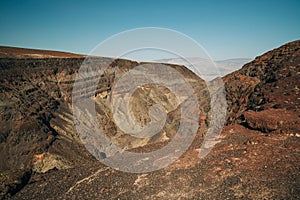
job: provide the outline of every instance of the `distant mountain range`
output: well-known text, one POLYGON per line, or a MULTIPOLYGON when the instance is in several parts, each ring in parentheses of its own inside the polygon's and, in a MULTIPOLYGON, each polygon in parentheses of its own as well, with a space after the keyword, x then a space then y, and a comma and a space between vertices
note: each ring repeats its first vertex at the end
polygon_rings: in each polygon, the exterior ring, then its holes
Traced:
POLYGON ((207 59, 196 57, 192 57, 187 59, 177 58, 165 59, 157 60, 157 62, 176 64, 180 65, 184 65, 190 69, 191 70, 195 72, 195 68, 200 72, 201 78, 205 79, 206 80, 211 80, 217 77, 223 76, 228 74, 239 69, 245 64, 251 61, 253 59, 247 58, 238 58, 215 61, 212 61, 207 59))

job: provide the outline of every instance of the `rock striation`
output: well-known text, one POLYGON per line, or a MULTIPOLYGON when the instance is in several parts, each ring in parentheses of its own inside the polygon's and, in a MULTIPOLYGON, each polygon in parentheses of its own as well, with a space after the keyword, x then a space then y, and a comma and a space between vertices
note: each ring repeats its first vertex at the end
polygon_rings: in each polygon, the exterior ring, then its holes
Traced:
MULTIPOLYGON (((134 61, 105 58, 91 58, 98 68, 108 65, 107 69, 102 73, 98 73, 96 68, 94 75, 76 80, 81 84, 87 86, 72 93, 77 72, 84 61, 85 57, 67 53, 31 50, 2 47, 0 51, 0 69, 1 73, 0 80, 0 109, 1 115, 0 124, 1 128, 0 137, 0 149, 1 155, 0 170, 4 177, 1 182, 1 196, 12 195, 25 185, 29 178, 24 178, 36 173, 44 173, 50 170, 61 170, 85 165, 95 161, 94 157, 86 150, 77 134, 72 113, 72 98, 81 99, 91 99, 95 104, 98 119, 107 137, 122 149, 132 149, 155 143, 167 142, 172 138, 178 127, 180 115, 177 110, 181 106, 177 99, 167 88, 150 84, 137 88, 131 99, 131 112, 136 121, 142 126, 146 126, 150 120, 148 112, 150 106, 156 104, 162 104, 168 116, 166 125, 158 134, 149 138, 136 138, 123 132, 114 122, 110 107, 110 97, 112 88, 118 78, 131 69, 140 64, 134 61), (95 91, 89 86, 96 82, 97 87, 95 91), (15 185, 16 179, 21 180, 19 184, 15 185)), ((179 71, 193 88, 199 99, 201 115, 206 116, 209 110, 209 96, 203 98, 200 93, 207 90, 205 82, 183 66, 167 65, 179 71)), ((87 123, 91 120, 85 115, 83 120, 87 123)), ((177 84, 175 79, 173 84, 177 84)), ((159 65, 149 63, 151 65, 159 65)))

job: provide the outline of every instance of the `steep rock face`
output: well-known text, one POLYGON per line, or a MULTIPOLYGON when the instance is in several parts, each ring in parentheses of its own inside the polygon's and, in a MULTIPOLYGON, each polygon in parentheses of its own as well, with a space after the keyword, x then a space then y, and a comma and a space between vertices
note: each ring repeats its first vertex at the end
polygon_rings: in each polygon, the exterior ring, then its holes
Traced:
MULTIPOLYGON (((77 71, 83 62, 85 57, 73 58, 20 58, 1 58, 0 63, 1 76, 0 81, 0 108, 1 116, 0 149, 1 155, 0 170, 5 178, 1 181, 2 195, 13 194, 26 183, 28 174, 45 172, 54 169, 59 170, 76 167, 92 162, 96 159, 86 150, 78 136, 75 127, 71 108, 72 104, 72 91, 77 71), (17 179, 23 180, 16 187, 14 183, 17 179), (20 171, 19 176, 14 175, 16 170, 20 171)), ((176 98, 166 87, 162 87, 151 84, 138 88, 131 99, 131 112, 135 119, 140 125, 145 126, 149 123, 148 108, 154 104, 162 104, 168 115, 167 123, 160 133, 151 138, 140 139, 126 134, 120 130, 114 122, 109 104, 112 86, 126 72, 138 65, 140 63, 126 60, 115 60, 107 58, 95 58, 100 65, 110 65, 102 75, 95 72, 95 76, 80 80, 86 85, 96 82, 98 86, 95 93, 88 88, 84 88, 73 95, 83 98, 89 98, 94 101, 98 119, 107 137, 121 148, 126 149, 141 147, 148 144, 164 142, 168 141, 173 137, 172 132, 177 131, 179 114, 177 110, 180 106, 176 98)), ((204 81, 182 66, 169 65, 183 75, 186 81, 193 87, 200 103, 201 115, 206 116, 209 109, 209 97, 203 98, 200 93, 207 89, 204 81)), ((83 119, 88 122, 90 118, 83 119)))
POLYGON ((235 72, 224 77, 225 87, 226 87, 228 103, 229 106, 227 123, 232 123, 243 120, 243 112, 249 110, 260 111, 272 108, 277 109, 281 108, 296 112, 298 113, 300 104, 299 95, 300 61, 300 41, 295 41, 268 52, 258 57, 253 61, 243 66, 243 68, 235 72))
MULTIPOLYGON (((25 158, 32 156, 29 152, 33 151, 37 154, 42 153, 48 149, 56 140, 59 134, 55 128, 51 123, 51 119, 58 118, 67 118, 68 115, 71 115, 68 102, 65 101, 67 89, 61 87, 61 83, 58 82, 58 77, 60 77, 60 73, 59 69, 63 69, 69 73, 74 72, 81 63, 83 59, 66 59, 62 60, 58 59, 50 60, 46 59, 36 60, 32 59, 22 60, 11 60, 1 59, 1 112, 3 113, 1 121, 2 130, 1 135, 2 140, 1 147, 6 154, 8 160, 4 160, 5 164, 1 165, 1 169, 9 169, 13 166, 15 167, 28 166, 28 162, 22 163, 30 158, 25 158), (20 153, 18 148, 19 148, 28 153, 20 153), (15 159, 23 154, 24 158, 17 159, 15 159), (59 115, 60 112, 64 112, 64 116, 59 115), (14 162, 20 162, 19 164, 14 162)), ((66 125, 65 129, 69 128, 66 122, 61 120, 61 123, 66 125)), ((67 142, 67 134, 63 140, 67 142)), ((79 155, 82 150, 78 150, 79 155)))
POLYGON ((239 74, 239 72, 235 72, 225 77, 225 87, 227 99, 228 108, 227 119, 227 123, 234 123, 236 119, 240 117, 247 108, 248 103, 249 105, 250 98, 255 88, 258 84, 260 81, 258 78, 252 77, 247 76, 239 74))
MULTIPOLYGON (((1 75, 0 82, 1 119, 0 122, 1 129, 0 134, 1 141, 0 146, 1 158, 0 169, 5 181, 1 183, 1 190, 2 195, 8 193, 12 194, 23 186, 28 179, 22 176, 28 177, 34 171, 43 171, 42 167, 32 167, 35 164, 41 163, 46 157, 41 155, 47 152, 51 156, 53 164, 46 167, 50 169, 56 169, 64 168, 59 159, 63 154, 63 163, 69 163, 68 166, 74 166, 89 162, 92 158, 82 145, 74 140, 67 138, 71 135, 76 138, 74 130, 67 134, 59 133, 52 124, 51 120, 55 118, 60 118, 64 119, 71 114, 68 103, 64 99, 58 81, 60 71, 75 72, 76 68, 82 63, 83 59, 1 59, 0 64, 1 75), (16 183, 16 179, 21 180, 16 183), (63 113, 62 117, 59 113, 63 113)), ((60 124, 65 126, 65 130, 70 126, 70 122, 67 123, 61 119, 60 124)))

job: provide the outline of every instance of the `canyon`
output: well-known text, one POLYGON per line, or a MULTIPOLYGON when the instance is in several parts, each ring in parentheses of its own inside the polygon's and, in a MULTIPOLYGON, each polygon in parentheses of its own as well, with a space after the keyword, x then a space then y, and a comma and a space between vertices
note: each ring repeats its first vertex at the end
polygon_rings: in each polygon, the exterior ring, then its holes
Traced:
MULTIPOLYGON (((126 151, 141 153, 156 151, 171 142, 178 130, 182 116, 180 108, 185 101, 175 96, 167 87, 155 84, 146 84, 135 90, 130 101, 130 111, 135 121, 142 127, 148 126, 152 119, 148 114, 150 106, 160 104, 166 113, 166 122, 160 131, 151 137, 141 138, 130 136, 118 127, 111 111, 110 104, 114 86, 122 76, 139 65, 159 68, 160 63, 142 63, 128 60, 99 57, 90 58, 98 64, 92 77, 76 77, 79 69, 85 61, 86 56, 68 53, 40 50, 32 50, 7 47, 0 47, 0 109, 1 115, 0 150, 1 154, 0 167, 0 198, 5 199, 161 199, 299 199, 300 191, 299 185, 300 181, 300 100, 299 95, 300 79, 300 41, 294 41, 257 57, 238 70, 223 77, 227 106, 226 122, 216 144, 206 157, 200 159, 199 152, 207 130, 211 121, 211 99, 208 84, 183 65, 164 64, 182 74, 185 83, 190 85, 198 102, 199 112, 194 114, 200 118, 190 123, 196 123, 199 127, 193 141, 185 153, 177 160, 170 165, 160 170, 142 173, 131 173, 119 171, 103 164, 96 159, 107 159, 112 155, 98 151, 97 157, 85 146, 76 129, 72 106, 74 99, 88 99, 94 103, 98 121, 107 137, 116 145, 126 151), (75 80, 86 87, 73 91, 75 80), (96 85, 95 91, 91 85, 96 85)), ((83 115, 81 120, 92 124, 89 117, 83 115)), ((179 81, 173 80, 171 87, 176 87, 179 81)), ((127 117, 121 113, 121 118, 127 117)))

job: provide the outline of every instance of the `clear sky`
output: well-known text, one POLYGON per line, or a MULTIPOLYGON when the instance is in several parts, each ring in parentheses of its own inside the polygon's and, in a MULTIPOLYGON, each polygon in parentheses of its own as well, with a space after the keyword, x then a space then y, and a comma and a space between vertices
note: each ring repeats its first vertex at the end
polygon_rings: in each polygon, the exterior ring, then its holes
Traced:
POLYGON ((222 1, 212 0, 199 1, 153 0, 112 0, 108 1, 94 0, 79 1, 69 0, 0 0, 0 45, 58 50, 79 53, 87 53, 99 43, 112 35, 129 29, 143 27, 161 27, 173 29, 182 32, 191 37, 204 46, 214 60, 232 58, 252 58, 287 42, 300 39, 300 0, 226 0, 222 1))

